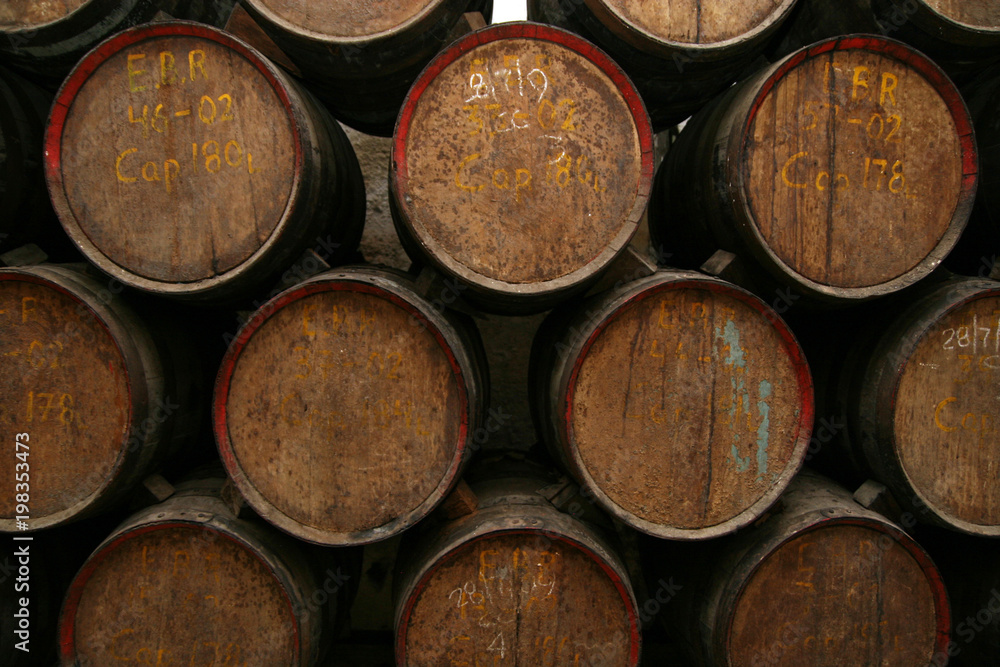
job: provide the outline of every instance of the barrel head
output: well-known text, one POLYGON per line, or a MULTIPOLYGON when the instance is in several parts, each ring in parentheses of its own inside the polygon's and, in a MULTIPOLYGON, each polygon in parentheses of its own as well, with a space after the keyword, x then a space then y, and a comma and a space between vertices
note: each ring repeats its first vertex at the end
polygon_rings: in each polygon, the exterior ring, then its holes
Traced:
POLYGON ((337 0, 321 3, 304 3, 293 0, 249 0, 256 10, 266 15, 271 20, 293 30, 298 34, 329 41, 368 40, 404 32, 410 24, 417 23, 427 14, 444 4, 446 0, 376 0, 372 2, 358 2, 354 0, 337 0))
POLYGON ((92 556, 75 581, 63 611, 61 634, 64 664, 112 664, 129 661, 165 664, 300 665, 298 627, 290 599, 271 565, 249 545, 195 523, 177 522, 146 526, 123 534, 92 556))
POLYGON ((29 29, 39 26, 59 21, 86 4, 92 0, 62 0, 58 2, 40 2, 36 0, 9 0, 0 7, 0 31, 29 29))
POLYGON ((893 418, 894 447, 902 471, 918 497, 907 501, 921 508, 932 507, 943 522, 976 534, 1000 536, 1000 486, 997 482, 1000 451, 1000 288, 983 290, 980 294, 956 304, 923 330, 905 362, 895 395, 893 418))
POLYGON ((640 3, 623 0, 585 0, 588 7, 598 16, 612 16, 617 20, 604 22, 624 39, 635 42, 638 47, 649 49, 648 45, 636 41, 638 34, 650 42, 693 47, 703 46, 708 47, 735 40, 744 39, 777 23, 789 12, 794 4, 793 0, 754 0, 736 5, 725 0, 662 0, 640 3))
POLYGON ((903 667, 929 664, 947 633, 948 616, 938 617, 939 606, 947 607, 940 579, 927 557, 905 535, 902 542, 895 535, 860 522, 830 522, 801 533, 765 555, 740 588, 724 638, 729 665, 829 666, 873 664, 903 667))
POLYGON ((902 288, 931 272, 954 245, 966 223, 975 191, 977 163, 968 113, 953 85, 933 63, 897 42, 871 37, 851 37, 819 43, 790 57, 758 87, 739 146, 740 159, 732 174, 739 182, 745 204, 750 235, 761 241, 765 262, 825 293, 870 296, 902 288))
POLYGON ((120 455, 128 440, 132 411, 126 359, 107 325, 81 297, 47 280, 0 271, 0 420, 5 438, 13 444, 15 434, 24 433, 23 458, 15 458, 14 448, 0 463, 0 471, 11 480, 11 492, 0 499, 0 530, 15 531, 15 516, 29 513, 16 510, 15 477, 30 487, 30 527, 39 528, 55 524, 83 512, 109 487, 118 471, 120 455))
POLYGON ((922 3, 947 20, 977 31, 992 33, 1000 33, 1000 2, 996 0, 922 0, 922 3))
POLYGON ((455 482, 466 446, 470 416, 466 380, 452 344, 418 307, 383 289, 347 280, 331 280, 294 289, 265 308, 240 336, 224 364, 216 394, 216 435, 226 464, 244 497, 269 521, 298 537, 322 544, 341 545, 378 541, 406 529, 436 506, 455 482))
POLYGON ((394 149, 392 188, 403 225, 422 254, 440 268, 490 295, 525 297, 554 293, 593 277, 622 250, 635 231, 649 193, 652 171, 651 132, 647 115, 631 83, 610 60, 590 44, 562 30, 528 23, 490 27, 467 36, 438 56, 413 87, 398 121, 394 149))
POLYGON ((541 531, 514 531, 488 534, 480 539, 457 545, 433 563, 405 602, 406 610, 397 637, 399 658, 409 664, 564 664, 636 665, 638 660, 634 604, 611 569, 584 546, 541 531))
POLYGON ((63 85, 47 133, 47 178, 54 205, 64 227, 87 258, 107 272, 138 288, 165 292, 194 291, 242 270, 279 236, 300 186, 303 157, 300 142, 300 123, 278 71, 248 47, 223 33, 194 23, 152 24, 119 34, 92 51, 63 85))
POLYGON ((812 381, 801 349, 781 319, 752 295, 718 281, 659 278, 633 290, 614 310, 594 319, 591 332, 559 390, 558 413, 566 422, 560 425, 575 467, 608 510, 631 525, 655 536, 676 539, 704 539, 733 531, 754 521, 776 500, 803 463, 811 431, 813 410, 812 381))

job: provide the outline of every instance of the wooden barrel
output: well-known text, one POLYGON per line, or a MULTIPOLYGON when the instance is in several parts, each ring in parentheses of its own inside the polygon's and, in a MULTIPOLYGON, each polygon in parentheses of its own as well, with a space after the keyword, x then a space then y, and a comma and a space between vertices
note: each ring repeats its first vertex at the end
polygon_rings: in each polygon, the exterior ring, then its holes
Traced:
POLYGON ((456 36, 452 34, 464 12, 482 12, 489 23, 494 0, 410 0, 392 3, 376 3, 341 0, 308 5, 292 0, 248 0, 243 4, 254 18, 300 69, 314 91, 340 120, 363 132, 387 137, 392 135, 397 116, 408 90, 428 62, 456 36))
POLYGON ((671 262, 688 269, 699 266, 720 248, 734 253, 772 289, 788 290, 795 298, 830 303, 854 302, 894 292, 930 274, 955 245, 969 217, 977 184, 977 160, 970 118, 957 89, 934 63, 899 42, 871 36, 851 36, 822 42, 789 56, 742 83, 693 118, 667 156, 658 176, 649 213, 653 240, 672 253, 671 262))
POLYGON ((792 482, 778 510, 762 522, 728 539, 695 545, 695 549, 665 548, 650 561, 655 571, 671 577, 680 590, 660 618, 687 653, 692 666, 707 667, 833 665, 882 665, 888 667, 927 665, 948 646, 950 615, 946 592, 938 570, 923 549, 894 523, 854 502, 849 492, 812 473, 803 473, 792 482))
POLYGON ((115 33, 151 20, 161 11, 176 17, 196 20, 221 26, 234 4, 233 0, 62 0, 58 2, 41 2, 33 0, 9 0, 0 7, 0 58, 14 67, 51 82, 59 82, 86 52, 115 33))
POLYGON ((441 664, 637 666, 641 650, 638 610, 626 568, 613 546, 596 529, 556 509, 538 493, 549 482, 535 477, 513 478, 500 476, 471 485, 478 500, 478 510, 451 523, 431 526, 401 550, 397 568, 395 625, 397 666, 441 664))
POLYGON ((321 605, 310 602, 313 592, 337 585, 322 578, 299 545, 264 524, 237 518, 220 496, 221 479, 182 483, 175 495, 130 517, 99 546, 77 575, 64 602, 60 623, 60 648, 62 665, 134 663, 141 664, 316 665, 330 639, 331 617, 340 599, 332 592, 321 605))
POLYGON ((843 34, 866 33, 878 34, 905 42, 931 58, 953 77, 962 78, 977 74, 981 68, 1000 57, 1000 5, 994 0, 976 2, 949 0, 799 0, 798 5, 788 22, 775 52, 783 55, 814 42, 843 34))
POLYGON ((621 0, 528 0, 528 19, 557 25, 582 35, 608 52, 628 73, 642 95, 657 130, 663 130, 687 118, 743 75, 753 73, 747 69, 789 15, 797 0, 757 0, 735 6, 722 0, 703 2, 672 0, 638 3, 621 0))
POLYGON ((836 403, 821 413, 846 414, 849 456, 861 470, 889 487, 898 502, 920 520, 979 536, 1000 536, 1000 488, 996 483, 1000 453, 1000 414, 997 409, 997 387, 1000 380, 1000 282, 968 278, 954 278, 907 294, 904 305, 889 308, 855 331, 860 346, 846 358, 841 376, 835 379, 836 403))
POLYGON ((121 282, 152 293, 195 301, 223 301, 245 298, 273 282, 308 249, 313 248, 331 264, 340 262, 357 247, 363 225, 365 198, 358 162, 344 133, 332 118, 290 79, 243 42, 207 26, 182 21, 146 25, 116 35, 90 53, 63 84, 53 109, 46 138, 46 175, 53 203, 66 231, 88 259, 121 282))
POLYGON ((36 267, 0 270, 0 421, 5 438, 13 444, 16 434, 25 433, 23 457, 5 456, 0 468, 12 481, 16 473, 28 472, 29 513, 18 511, 14 492, 0 498, 0 531, 20 532, 18 516, 28 515, 26 522, 31 530, 54 526, 108 509, 166 458, 190 441, 200 423, 197 363, 181 343, 161 341, 120 298, 121 284, 102 283, 74 268, 40 265, 36 267))
POLYGON ((752 294, 720 280, 692 272, 663 271, 584 301, 552 311, 532 349, 533 386, 540 431, 560 461, 609 513, 643 532, 667 539, 706 539, 732 532, 758 519, 778 498, 804 461, 810 438, 814 411, 812 379, 801 348, 778 315, 752 294))
POLYGON ((424 72, 408 94, 394 138, 390 193, 396 225, 405 248, 416 261, 427 262, 466 287, 463 297, 487 309, 499 312, 541 311, 592 283, 631 240, 646 204, 652 176, 652 132, 641 100, 624 73, 604 53, 570 32, 542 25, 515 23, 494 26, 469 34, 440 54, 424 72))
POLYGON ((219 372, 214 403, 215 436, 228 472, 249 504, 268 521, 301 539, 327 545, 364 544, 388 538, 410 527, 434 509, 457 482, 487 401, 487 380, 478 333, 470 323, 447 314, 416 292, 416 284, 404 274, 363 267, 353 267, 321 274, 277 296, 260 309, 232 343, 219 372))

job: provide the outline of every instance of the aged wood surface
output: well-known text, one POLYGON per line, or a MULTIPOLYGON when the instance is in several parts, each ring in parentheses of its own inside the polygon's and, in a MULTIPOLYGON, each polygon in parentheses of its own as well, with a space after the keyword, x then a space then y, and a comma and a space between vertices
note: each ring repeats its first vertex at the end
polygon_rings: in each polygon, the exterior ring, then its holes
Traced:
POLYGON ((924 572, 909 550, 880 532, 861 525, 832 525, 800 534, 767 555, 745 586, 734 610, 727 665, 771 664, 793 666, 838 667, 842 665, 878 665, 904 667, 928 664, 936 648, 935 596, 924 572))
POLYGON ((37 0, 7 0, 0 8, 0 28, 24 28, 53 22, 63 18, 92 0, 48 0, 41 2, 37 0))
POLYGON ((920 0, 927 6, 949 20, 978 29, 992 32, 1000 31, 1000 1, 996 0, 920 0))
POLYGON ((357 2, 353 0, 337 0, 321 3, 308 3, 295 0, 250 0, 259 10, 269 11, 275 17, 299 29, 304 33, 318 34, 327 39, 373 38, 389 32, 400 31, 402 27, 443 4, 446 0, 376 0, 369 2, 357 2))
MULTIPOLYGON (((121 451, 127 440, 131 411, 128 373, 125 359, 108 329, 84 303, 52 285, 8 274, 0 276, 0 398, 0 427, 12 442, 16 433, 27 432, 30 436, 30 506, 32 519, 44 522, 47 517, 80 508, 106 487, 116 468, 121 451)), ((15 498, 13 491, 0 500, 0 523, 5 529, 14 530, 15 498)), ((13 454, 0 462, 0 471, 13 482, 17 462, 13 454)))
POLYGON ((573 665, 577 664, 628 665, 630 627, 622 596, 594 558, 579 547, 566 542, 541 539, 534 535, 516 534, 491 536, 455 547, 421 589, 410 614, 406 645, 407 664, 573 665))
POLYGON ((435 263, 473 283, 512 292, 519 288, 580 280, 606 265, 634 233, 648 190, 647 170, 651 167, 648 120, 621 88, 624 84, 578 49, 589 48, 570 35, 548 28, 513 25, 488 28, 464 39, 473 48, 457 47, 446 53, 412 90, 402 116, 394 153, 394 192, 406 229, 435 263))
POLYGON ((125 270, 155 281, 186 282, 206 279, 233 269, 260 249, 282 219, 292 190, 296 167, 295 139, 290 115, 273 85, 246 56, 219 43, 198 37, 172 36, 145 40, 117 51, 89 76, 73 100, 61 137, 63 150, 60 170, 70 215, 98 252, 125 270))
POLYGON ((894 422, 895 445, 904 474, 925 502, 946 515, 974 525, 994 529, 1000 525, 1000 486, 996 481, 1000 473, 1000 294, 999 288, 981 294, 947 313, 927 329, 906 361, 895 399, 894 422))
MULTIPOLYGON (((590 487, 595 487, 638 528, 665 537, 709 537, 698 531, 715 527, 731 531, 753 520, 775 500, 802 463, 812 422, 812 386, 802 352, 780 320, 748 294, 709 280, 661 277, 634 291, 624 306, 609 309, 587 326, 590 339, 579 354, 570 358, 575 374, 552 404, 558 420, 565 410, 564 445, 590 487)), ((562 368, 563 383, 569 369, 562 368)))
MULTIPOLYGON (((217 438, 223 443, 225 460, 247 500, 268 519, 299 537, 326 544, 368 542, 388 537, 423 517, 440 501, 454 483, 470 430, 474 429, 481 387, 469 371, 470 361, 455 333, 445 324, 430 325, 417 308, 387 291, 347 280, 323 282, 321 277, 275 309, 268 307, 248 332, 240 333, 246 344, 231 352, 217 391, 217 438)), ((421 303, 412 291, 408 299, 421 303)))
POLYGON ((91 664, 112 664, 123 661, 188 664, 242 664, 295 665, 294 622, 282 586, 262 561, 242 544, 198 526, 178 526, 149 531, 130 537, 104 555, 91 575, 79 601, 74 630, 78 657, 91 664))
POLYGON ((735 5, 724 0, 660 0, 640 3, 623 0, 585 0, 597 15, 611 11, 627 24, 665 42, 705 45, 731 40, 756 30, 777 15, 786 13, 791 3, 786 0, 753 0, 735 5))
POLYGON ((862 47, 814 54, 787 72, 763 99, 749 128, 744 185, 755 230, 783 263, 810 280, 833 287, 854 288, 883 284, 915 268, 936 248, 951 225, 963 193, 963 152, 949 104, 922 73, 892 57, 862 47))

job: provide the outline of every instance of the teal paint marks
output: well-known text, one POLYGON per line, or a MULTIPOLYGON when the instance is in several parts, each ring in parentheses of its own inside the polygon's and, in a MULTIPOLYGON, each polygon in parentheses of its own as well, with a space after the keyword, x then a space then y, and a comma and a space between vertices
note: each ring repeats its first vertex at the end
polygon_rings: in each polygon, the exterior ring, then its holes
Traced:
POLYGON ((773 389, 770 382, 766 380, 762 380, 759 385, 759 398, 757 402, 758 415, 762 418, 757 431, 757 466, 758 478, 767 474, 768 460, 769 430, 769 422, 770 408, 767 400, 772 394, 773 389))
MULTIPOLYGON (((732 395, 729 409, 730 425, 734 442, 731 447, 731 459, 738 472, 745 472, 750 469, 751 460, 750 456, 740 457, 740 430, 737 426, 749 418, 751 403, 750 393, 745 384, 744 376, 747 365, 746 352, 742 346, 739 330, 734 322, 729 318, 723 328, 715 327, 715 335, 717 342, 722 342, 722 352, 726 355, 722 363, 732 371, 731 381, 732 395)), ((759 467, 759 450, 758 452, 758 469, 759 467)))

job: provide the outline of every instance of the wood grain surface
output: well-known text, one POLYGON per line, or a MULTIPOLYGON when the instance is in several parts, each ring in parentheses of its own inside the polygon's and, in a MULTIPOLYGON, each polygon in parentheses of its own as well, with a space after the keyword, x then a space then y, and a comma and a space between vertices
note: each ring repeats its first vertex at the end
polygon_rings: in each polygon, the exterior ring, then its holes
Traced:
POLYGON ((635 93, 619 71, 580 39, 553 28, 515 24, 492 27, 472 34, 437 59, 411 91, 395 138, 393 190, 405 231, 434 263, 476 285, 499 292, 539 291, 592 276, 618 253, 634 232, 648 192, 651 165, 649 123, 635 93))
POLYGON ((321 3, 310 3, 297 0, 251 0, 257 7, 258 11, 267 11, 280 20, 297 27, 304 33, 316 34, 332 39, 373 38, 392 31, 396 31, 442 4, 446 0, 376 0, 365 2, 356 2, 352 0, 337 0, 321 3))
POLYGON ((924 4, 944 17, 954 22, 982 30, 993 32, 1000 31, 1000 2, 996 0, 921 0, 924 4))
POLYGON ((92 0, 47 0, 43 2, 36 0, 7 0, 0 8, 0 28, 15 29, 35 26, 53 22, 65 17, 92 0))
POLYGON ((65 225, 77 226, 99 254, 118 267, 148 279, 165 282, 191 282, 221 275, 246 261, 266 243, 285 213, 297 174, 296 131, 279 91, 246 54, 203 37, 176 35, 125 43, 89 75, 73 99, 61 135, 62 160, 59 169, 69 212, 61 212, 65 225))
POLYGON ((996 482, 1000 469, 1000 316, 1000 289, 987 291, 955 308, 933 323, 921 338, 907 360, 900 379, 893 412, 895 443, 902 470, 922 500, 945 515, 980 527, 993 529, 1000 524, 1000 486, 996 482))
POLYGON ((936 647, 935 596, 927 576, 910 551, 880 532, 861 525, 835 525, 817 528, 796 536, 769 554, 749 579, 734 609, 727 666, 762 664, 790 666, 836 667, 842 665, 883 665, 887 667, 908 667, 927 664, 936 647))
MULTIPOLYGON (((567 446, 590 486, 595 486, 640 529, 665 537, 696 537, 703 528, 734 529, 758 516, 775 499, 801 464, 811 422, 811 385, 802 353, 783 325, 777 326, 764 316, 752 296, 710 282, 693 280, 661 288, 655 284, 603 320, 576 362, 576 373, 565 398, 567 446)), ((561 413, 563 401, 553 402, 561 413)))
MULTIPOLYGON (((105 488, 118 466, 121 452, 127 440, 131 414, 128 372, 123 354, 104 323, 80 300, 44 281, 6 277, 0 280, 0 402, 0 426, 12 442, 15 433, 27 432, 30 437, 30 506, 32 518, 42 522, 47 517, 83 507, 105 488)), ((11 492, 0 499, 0 520, 12 530, 15 513, 14 477, 17 460, 13 454, 0 462, 0 470, 11 482, 11 492)))
POLYGON ((789 3, 784 0, 753 0, 735 5, 724 0, 657 0, 653 2, 629 2, 625 0, 585 0, 587 5, 598 7, 594 12, 600 15, 609 11, 614 12, 623 21, 648 34, 667 42, 707 45, 737 38, 753 31, 780 12, 784 12, 789 3))
POLYGON ((286 592, 267 565, 247 546, 217 532, 195 525, 150 528, 130 534, 116 545, 99 553, 76 608, 74 634, 76 655, 86 664, 114 664, 121 662, 160 664, 296 665, 295 622, 286 592))
POLYGON ((630 625, 622 595, 593 556, 577 545, 536 535, 512 533, 493 535, 458 546, 443 558, 420 591, 410 612, 406 642, 407 664, 422 665, 454 664, 507 665, 557 665, 598 664, 612 666, 629 665, 630 625))
POLYGON ((750 124, 745 156, 745 189, 754 227, 771 251, 792 270, 819 284, 844 288, 861 288, 885 283, 912 270, 936 248, 951 225, 963 196, 963 148, 949 103, 920 71, 874 49, 847 48, 813 53, 784 73, 758 104, 750 124))

